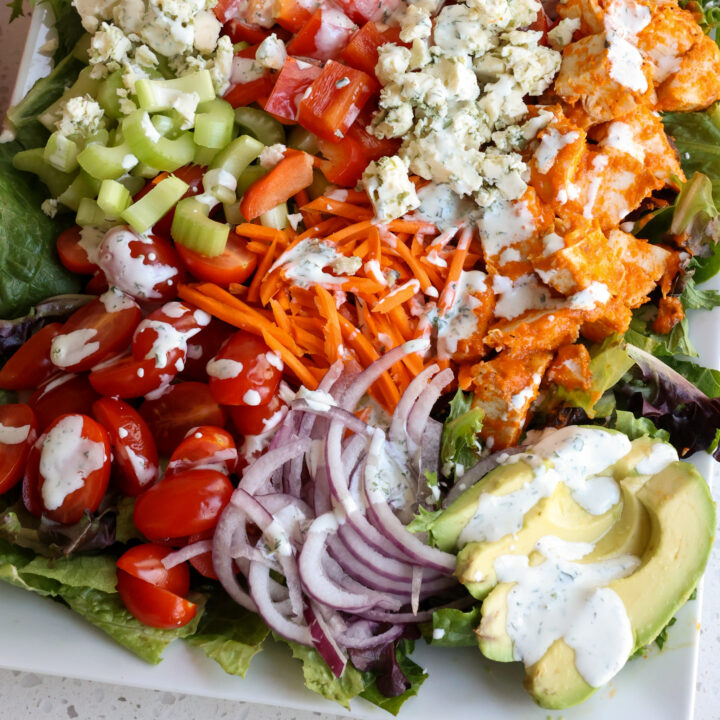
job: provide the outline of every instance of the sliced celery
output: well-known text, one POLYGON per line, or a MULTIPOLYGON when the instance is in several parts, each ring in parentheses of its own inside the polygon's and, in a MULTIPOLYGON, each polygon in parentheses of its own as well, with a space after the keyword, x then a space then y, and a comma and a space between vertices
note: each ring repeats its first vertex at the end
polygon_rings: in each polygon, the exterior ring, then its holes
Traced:
POLYGON ((78 161, 80 165, 86 172, 97 180, 116 179, 134 168, 138 160, 127 143, 122 143, 114 147, 107 147, 97 144, 88 145, 78 156, 78 161))
POLYGON ((195 145, 190 132, 183 133, 176 139, 172 140, 163 136, 154 126, 147 112, 143 110, 138 110, 126 117, 122 122, 122 128, 124 136, 133 154, 142 162, 158 169, 171 172, 192 161, 195 153, 195 145))
MULTIPOLYGON (((117 182, 124 186, 127 189, 131 196, 133 196, 143 188, 146 184, 146 179, 138 175, 127 174, 117 179, 117 182)), ((155 173, 156 176, 159 173, 155 173)))
POLYGON ((226 219, 232 226, 246 222, 240 210, 240 205, 242 196, 249 187, 257 180, 267 174, 269 170, 259 165, 249 165, 243 172, 238 180, 236 190, 236 194, 239 199, 231 203, 224 203, 223 206, 226 219))
POLYGON ((46 162, 54 168, 65 173, 70 173, 79 167, 77 158, 79 150, 77 143, 56 131, 49 138, 43 151, 43 157, 46 162))
POLYGON ((193 163, 199 165, 206 167, 210 165, 218 154, 219 150, 212 148, 204 147, 197 145, 196 148, 193 163))
POLYGON ((58 201, 71 210, 77 211, 83 198, 93 199, 97 194, 100 187, 100 183, 85 172, 81 170, 67 188, 58 197, 58 201))
POLYGON ((62 193, 71 183, 73 179, 72 174, 62 172, 51 166, 44 160, 42 147, 33 149, 19 152, 14 155, 12 161, 14 167, 19 170, 34 173, 47 186, 52 196, 56 197, 62 193))
POLYGON ((137 81, 135 85, 135 89, 140 107, 150 112, 157 112, 175 108, 193 94, 197 95, 199 102, 205 102, 215 98, 215 93, 210 72, 206 69, 201 71, 170 80, 153 80, 144 78, 137 81))
POLYGON ((107 116, 115 120, 119 120, 124 116, 120 108, 120 98, 117 91, 125 89, 122 79, 123 70, 117 70, 102 81, 97 91, 96 99, 102 108, 107 116))
POLYGON ((205 191, 214 197, 220 202, 225 203, 232 203, 236 198, 236 192, 237 182, 235 177, 226 171, 221 169, 210 169, 203 175, 203 187, 205 191))
POLYGON ((209 218, 210 205, 202 201, 203 196, 196 196, 183 199, 177 204, 171 230, 173 240, 203 255, 210 257, 222 254, 225 249, 230 228, 227 224, 218 222, 209 218))
POLYGON ((178 137, 181 133, 179 130, 180 123, 176 117, 171 117, 165 114, 156 114, 151 117, 151 123, 160 135, 174 139, 178 137))
POLYGON ((318 137, 313 133, 298 125, 292 129, 288 137, 287 145, 292 148, 306 152, 313 155, 319 154, 318 137))
POLYGON ((108 218, 95 200, 88 198, 82 198, 79 204, 76 216, 76 223, 81 226, 90 226, 102 229, 108 229, 113 226, 114 222, 108 218))
POLYGON ((251 162, 259 156, 264 147, 262 143, 248 135, 242 135, 234 140, 225 148, 220 151, 211 164, 210 169, 221 169, 232 174, 237 180, 251 162))
POLYGON ((107 179, 102 181, 97 198, 97 204, 107 217, 118 218, 121 214, 131 204, 131 195, 127 188, 115 180, 107 179))
POLYGON ((130 172, 132 176, 148 179, 151 179, 157 176, 161 171, 150 165, 141 162, 133 168, 130 172))
POLYGON ((71 55, 82 62, 87 63, 89 62, 89 53, 92 36, 88 33, 84 33, 76 43, 71 53, 71 55))
POLYGON ((313 170, 313 181, 308 190, 309 197, 314 200, 324 194, 330 184, 322 173, 318 170, 313 170))
POLYGON ((160 181, 157 185, 139 200, 128 207, 122 212, 121 217, 139 233, 143 233, 153 225, 161 218, 182 198, 189 186, 182 180, 174 176, 169 176, 160 181))
POLYGON ((281 230, 286 228, 288 224, 288 212, 286 203, 283 202, 260 215, 259 218, 261 225, 281 230))
POLYGON ((219 99, 214 99, 198 106, 198 110, 195 118, 194 141, 199 145, 210 148, 224 148, 232 139, 235 114, 231 105, 226 101, 219 99))
POLYGON ((271 145, 279 143, 285 143, 285 132, 282 124, 266 112, 262 110, 250 107, 239 107, 235 109, 235 122, 240 126, 241 130, 250 134, 265 145, 271 145))
POLYGON ((245 219, 240 210, 240 200, 230 203, 224 203, 223 208, 226 221, 232 226, 238 225, 244 223, 245 219))

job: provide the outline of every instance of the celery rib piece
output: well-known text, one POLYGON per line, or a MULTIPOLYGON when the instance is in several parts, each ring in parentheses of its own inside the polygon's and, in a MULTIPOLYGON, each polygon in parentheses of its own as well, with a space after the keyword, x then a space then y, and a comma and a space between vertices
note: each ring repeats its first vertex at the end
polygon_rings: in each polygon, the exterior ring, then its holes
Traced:
POLYGON ((234 112, 235 116, 235 121, 244 132, 248 133, 267 146, 280 143, 285 144, 285 132, 282 124, 266 112, 259 109, 245 106, 236 108, 234 112))
POLYGON ((171 230, 171 235, 174 241, 205 256, 212 257, 219 255, 224 252, 229 234, 230 228, 227 224, 214 221, 208 217, 211 207, 196 196, 183 199, 177 204, 171 230))
POLYGON ((78 168, 78 157, 79 149, 77 143, 58 132, 53 132, 49 138, 43 151, 43 158, 49 165, 58 170, 65 173, 70 173, 78 168))
POLYGON ((160 181, 157 185, 139 200, 128 207, 121 213, 121 217, 138 233, 143 233, 164 216, 182 197, 188 189, 188 184, 174 176, 169 176, 160 181))
POLYGON ((85 172, 81 170, 70 184, 58 197, 58 202, 70 209, 77 212, 79 208, 81 200, 85 198, 93 199, 100 189, 100 183, 85 172))
POLYGON ((250 164, 258 157, 265 146, 259 141, 247 135, 242 135, 234 140, 216 155, 209 169, 217 169, 227 171, 238 180, 242 174, 250 164))
POLYGON ((102 182, 98 195, 97 200, 98 205, 107 217, 119 218, 121 214, 131 204, 131 197, 130 193, 126 187, 115 180, 107 179, 102 182))
POLYGON ((239 199, 232 203, 223 203, 226 220, 232 225, 237 225, 246 222, 239 208, 242 197, 247 189, 256 181, 268 173, 269 170, 259 165, 251 165, 243 171, 238 180, 236 190, 236 194, 239 199))
POLYGON ((201 71, 170 80, 155 80, 144 78, 136 81, 135 88, 140 108, 150 112, 156 112, 168 110, 175 108, 178 102, 182 102, 184 96, 196 94, 199 102, 206 102, 215 98, 215 93, 210 72, 206 69, 201 71))
POLYGON ((123 143, 113 147, 106 147, 99 144, 88 145, 78 156, 78 161, 83 170, 97 180, 117 179, 130 170, 137 164, 137 158, 127 143, 123 143))
POLYGON ((183 166, 192 162, 195 152, 195 145, 190 132, 184 132, 175 139, 164 137, 156 128, 147 112, 143 110, 137 110, 125 118, 122 123, 122 129, 124 137, 132 152, 142 163, 162 171, 172 172, 183 166))
POLYGON ((259 216, 259 220, 261 225, 281 230, 286 228, 289 222, 288 215, 287 204, 283 202, 272 208, 259 216))
POLYGON ((108 218, 95 200, 84 196, 80 201, 76 216, 76 222, 80 227, 89 226, 96 227, 102 229, 108 229, 114 225, 112 219, 108 218))
POLYGON ((52 196, 57 197, 67 189, 73 180, 73 175, 59 170, 46 163, 43 156, 44 152, 42 147, 18 152, 13 157, 12 162, 13 166, 19 170, 33 173, 47 186, 52 196))
POLYGON ((194 139, 197 145, 209 148, 221 149, 228 145, 232 139, 235 114, 231 104, 218 98, 199 105, 195 119, 194 139))

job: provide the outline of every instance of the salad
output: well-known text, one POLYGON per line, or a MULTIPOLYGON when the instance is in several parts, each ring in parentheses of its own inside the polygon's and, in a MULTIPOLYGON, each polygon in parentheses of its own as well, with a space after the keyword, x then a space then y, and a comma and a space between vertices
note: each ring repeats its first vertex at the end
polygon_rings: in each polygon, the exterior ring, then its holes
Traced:
POLYGON ((411 657, 415 643, 479 647, 478 658, 525 663, 525 690, 544 708, 566 708, 585 700, 653 642, 662 645, 677 610, 692 596, 706 565, 715 529, 715 509, 706 482, 685 458, 703 450, 719 456, 720 372, 699 365, 688 332, 688 313, 720 306, 720 293, 701 286, 719 270, 720 49, 710 34, 720 21, 714 2, 691 0, 518 0, 305 2, 301 0, 49 0, 56 26, 46 47, 54 66, 7 115, 1 140, 0 325, 0 578, 63 603, 150 663, 177 637, 201 649, 231 674, 245 676, 253 657, 271 640, 289 646, 310 689, 347 706, 358 695, 396 715, 427 676, 411 657))

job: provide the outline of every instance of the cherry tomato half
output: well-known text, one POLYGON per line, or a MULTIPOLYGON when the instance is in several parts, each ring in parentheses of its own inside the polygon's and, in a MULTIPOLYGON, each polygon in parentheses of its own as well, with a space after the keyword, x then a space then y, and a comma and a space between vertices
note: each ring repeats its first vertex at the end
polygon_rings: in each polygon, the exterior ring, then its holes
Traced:
POLYGON ((263 339, 241 330, 233 334, 222 346, 215 357, 207 365, 210 390, 213 396, 218 402, 229 405, 259 406, 267 404, 276 393, 281 377, 283 364, 278 355, 270 350, 263 339))
POLYGON ((197 611, 197 606, 183 597, 189 590, 189 571, 185 562, 168 570, 162 564, 162 559, 172 551, 154 544, 145 544, 131 548, 117 560, 117 589, 128 611, 142 623, 154 627, 170 629, 184 626, 193 619, 197 611))
POLYGON ((0 388, 11 390, 25 390, 34 389, 57 370, 50 360, 50 349, 53 338, 58 335, 62 327, 62 323, 50 323, 31 336, 7 361, 0 371, 0 388))
POLYGON ((93 512, 98 508, 106 491, 110 476, 110 464, 111 448, 108 434, 105 429, 90 417, 78 413, 62 415, 51 424, 42 438, 37 475, 37 484, 45 515, 51 519, 64 524, 72 524, 79 521, 86 510, 93 512))
POLYGON ((246 242, 233 233, 230 233, 224 253, 214 257, 206 257, 179 244, 175 246, 185 266, 192 275, 200 280, 216 283, 221 286, 227 287, 232 283, 242 283, 252 274, 257 265, 257 255, 247 250, 246 242))
MULTIPOLYGON (((194 569, 203 576, 218 581, 218 577, 214 569, 212 557, 212 551, 209 551, 192 557, 188 560, 194 569)), ((212 539, 214 532, 214 528, 213 530, 189 536, 187 543, 188 545, 199 541, 212 539)))
POLYGON ((48 426, 63 414, 78 413, 85 415, 90 415, 93 402, 98 399, 98 395, 90 384, 87 376, 83 374, 59 373, 46 381, 37 388, 28 401, 37 418, 38 432, 44 432, 48 426))
POLYGON ((97 264, 90 260, 86 247, 86 243, 83 238, 83 229, 77 225, 67 229, 58 237, 56 245, 61 264, 73 273, 87 275, 94 274, 98 269, 97 264))
POLYGON ((206 367, 208 361, 216 354, 223 343, 235 332, 235 328, 213 317, 210 324, 204 328, 199 333, 188 340, 187 347, 187 355, 184 369, 179 376, 184 380, 207 382, 208 378, 206 367))
POLYGON ((30 450, 36 439, 37 422, 32 410, 27 404, 8 404, 0 406, 0 494, 4 493, 15 485, 21 478, 30 450))
POLYGON ((167 392, 158 398, 144 401, 138 410, 150 428, 160 453, 170 455, 179 443, 179 438, 183 438, 192 428, 205 425, 224 427, 226 423, 226 414, 210 393, 208 385, 196 382, 185 382, 170 386, 167 392))
POLYGON ((209 426, 203 426, 192 429, 186 437, 173 452, 165 472, 165 479, 191 469, 213 469, 228 475, 232 473, 236 467, 238 455, 234 440, 230 434, 221 428, 209 426))
POLYGON ((51 361, 59 368, 71 372, 86 371, 127 346, 142 317, 141 309, 132 298, 119 290, 112 289, 75 311, 64 324, 60 333, 52 340, 50 354, 51 361))
POLYGON ((93 369, 89 376, 89 383, 96 392, 104 396, 116 396, 122 398, 131 398, 149 395, 154 392, 158 392, 172 381, 177 371, 165 373, 163 368, 158 368, 153 359, 137 361, 130 357, 122 357, 115 361, 93 369))
POLYGON ((229 501, 233 491, 233 487, 226 475, 215 470, 197 469, 184 472, 163 480, 146 491, 137 498, 134 507, 134 522, 139 531, 150 540, 159 540, 184 537, 211 529, 217 524, 220 514, 229 501))
POLYGON ((158 455, 154 440, 146 423, 133 407, 116 398, 102 398, 93 404, 92 412, 95 418, 108 432, 113 452, 113 479, 118 488, 126 495, 135 497, 157 480, 158 474, 158 455))
POLYGON ((175 298, 177 285, 184 281, 185 272, 181 262, 171 242, 163 237, 151 235, 139 235, 127 227, 119 226, 107 232, 98 250, 98 264, 104 273, 109 284, 140 300, 168 301, 175 298))

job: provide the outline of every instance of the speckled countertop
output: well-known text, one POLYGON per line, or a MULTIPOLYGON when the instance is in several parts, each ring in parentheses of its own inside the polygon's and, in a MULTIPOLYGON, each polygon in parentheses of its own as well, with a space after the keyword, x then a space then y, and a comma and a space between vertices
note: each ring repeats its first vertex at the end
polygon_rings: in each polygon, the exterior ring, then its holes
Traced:
MULTIPOLYGON (((338 716, 275 708, 237 702, 196 697, 177 693, 160 692, 0 669, 0 716, 9 720, 150 720, 195 720, 200 717, 204 720, 310 720, 316 718, 331 720, 338 716)), ((716 544, 705 579, 695 720, 720 720, 720 542, 716 544)), ((9 12, 4 0, 0 6, 0 115, 4 114, 13 86, 29 23, 24 19, 17 20, 8 28, 9 12)), ((714 493, 717 502, 720 497, 720 483, 716 482, 714 493)))

